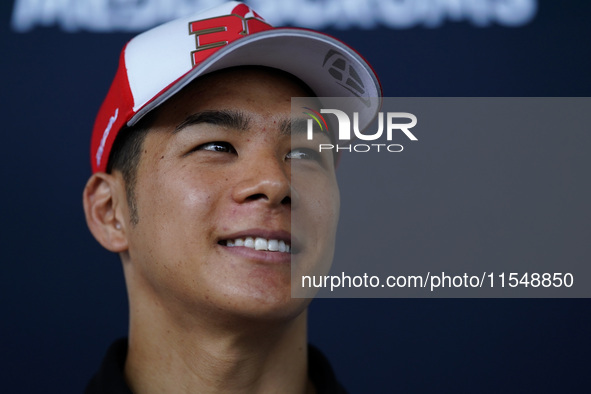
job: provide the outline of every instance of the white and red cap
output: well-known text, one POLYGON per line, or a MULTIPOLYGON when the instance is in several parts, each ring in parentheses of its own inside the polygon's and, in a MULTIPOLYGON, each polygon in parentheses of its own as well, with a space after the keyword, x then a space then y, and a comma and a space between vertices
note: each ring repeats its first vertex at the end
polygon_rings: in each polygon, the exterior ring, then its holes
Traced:
POLYGON ((381 88, 377 77, 369 64, 352 49, 343 43, 327 35, 306 29, 272 27, 259 15, 243 3, 232 1, 200 13, 172 21, 147 31, 131 39, 122 50, 115 78, 95 120, 91 143, 92 172, 104 172, 114 140, 124 126, 132 126, 145 115, 178 92, 186 85, 200 76, 218 70, 235 66, 258 65, 280 69, 292 74, 302 80, 320 97, 358 97, 360 123, 368 123, 377 113, 381 88))

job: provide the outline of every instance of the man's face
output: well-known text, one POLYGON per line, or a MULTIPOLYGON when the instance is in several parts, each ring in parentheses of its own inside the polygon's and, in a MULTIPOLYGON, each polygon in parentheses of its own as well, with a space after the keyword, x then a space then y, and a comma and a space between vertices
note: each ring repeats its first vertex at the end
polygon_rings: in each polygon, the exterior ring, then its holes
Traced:
POLYGON ((199 79, 161 107, 145 140, 137 174, 135 192, 139 221, 135 226, 127 224, 130 260, 125 265, 127 279, 154 297, 154 301, 180 316, 198 312, 229 313, 252 317, 293 318, 307 306, 307 300, 290 298, 290 264, 313 265, 332 258, 339 205, 338 192, 332 154, 317 154, 313 145, 302 136, 301 143, 293 145, 289 133, 290 97, 309 96, 309 92, 285 74, 265 69, 243 68, 219 72, 199 79), (292 231, 292 215, 297 215, 297 227, 292 231))

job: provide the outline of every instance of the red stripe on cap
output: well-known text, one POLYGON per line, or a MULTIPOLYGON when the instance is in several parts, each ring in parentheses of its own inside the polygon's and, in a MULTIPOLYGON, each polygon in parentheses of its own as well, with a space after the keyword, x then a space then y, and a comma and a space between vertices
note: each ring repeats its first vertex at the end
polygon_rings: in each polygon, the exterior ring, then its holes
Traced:
POLYGON ((121 129, 134 114, 133 107, 134 102, 127 74, 127 68, 125 64, 125 56, 126 46, 122 50, 117 71, 108 93, 100 109, 95 122, 91 139, 91 162, 92 172, 105 172, 109 155, 115 138, 121 129))
POLYGON ((241 16, 244 18, 249 11, 250 13, 251 9, 245 4, 240 4, 233 8, 231 14, 236 14, 241 16))

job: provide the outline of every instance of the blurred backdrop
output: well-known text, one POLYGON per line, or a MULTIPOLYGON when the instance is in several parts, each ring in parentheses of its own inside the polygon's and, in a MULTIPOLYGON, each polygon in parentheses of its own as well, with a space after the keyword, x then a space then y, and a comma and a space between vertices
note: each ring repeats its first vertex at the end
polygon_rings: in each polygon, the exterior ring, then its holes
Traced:
MULTIPOLYGON (((182 14, 217 4, 215 0, 8 0, 1 2, 1 113, 3 136, 2 160, 1 293, 2 319, 0 325, 0 370, 2 393, 81 393, 88 379, 95 372, 109 344, 127 331, 127 302, 119 258, 103 250, 86 229, 80 195, 90 172, 88 146, 94 117, 115 72, 120 48, 137 32, 182 14)), ((591 301, 587 299, 461 299, 362 299, 323 299, 314 301, 310 311, 310 341, 320 347, 331 360, 339 378, 352 393, 435 392, 518 393, 590 392, 591 301)), ((380 76, 385 96, 591 96, 591 2, 575 0, 556 1, 546 0, 303 0, 281 1, 262 0, 247 2, 271 22, 321 29, 353 46, 371 63, 380 76)), ((588 206, 580 215, 591 216, 588 206)))

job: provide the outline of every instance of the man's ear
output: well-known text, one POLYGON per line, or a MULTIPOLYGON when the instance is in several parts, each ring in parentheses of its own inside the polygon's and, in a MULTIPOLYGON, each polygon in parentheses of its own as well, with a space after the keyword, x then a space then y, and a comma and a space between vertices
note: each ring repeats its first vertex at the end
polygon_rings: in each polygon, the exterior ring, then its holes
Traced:
POLYGON ((89 179, 83 192, 83 203, 87 224, 92 234, 99 243, 108 250, 114 252, 122 252, 127 250, 128 244, 126 229, 128 223, 125 219, 127 210, 127 203, 124 184, 121 176, 103 173, 95 173, 89 179))

